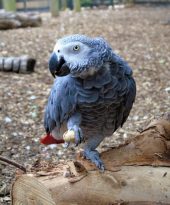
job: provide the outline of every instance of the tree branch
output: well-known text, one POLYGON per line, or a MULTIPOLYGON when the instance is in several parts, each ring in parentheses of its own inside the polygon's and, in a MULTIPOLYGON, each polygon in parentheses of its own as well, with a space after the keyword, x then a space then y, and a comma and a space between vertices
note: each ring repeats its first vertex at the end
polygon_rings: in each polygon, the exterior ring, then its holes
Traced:
POLYGON ((0 156, 0 161, 2 161, 14 166, 22 170, 22 172, 23 170, 25 174, 27 172, 26 168, 22 165, 12 160, 7 159, 7 158, 0 156))

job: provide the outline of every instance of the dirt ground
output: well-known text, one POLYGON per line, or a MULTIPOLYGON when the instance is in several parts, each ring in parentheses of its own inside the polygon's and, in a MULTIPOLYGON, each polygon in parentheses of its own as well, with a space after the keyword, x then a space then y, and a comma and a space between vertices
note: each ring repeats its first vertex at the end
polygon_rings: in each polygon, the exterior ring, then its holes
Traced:
MULTIPOLYGON (((30 74, 21 74, 0 72, 0 151, 0 155, 10 158, 28 167, 39 159, 43 159, 56 163, 60 161, 73 158, 78 149, 73 146, 70 148, 66 149, 61 146, 47 146, 40 145, 39 140, 44 133, 43 122, 43 116, 44 108, 53 80, 51 75, 48 70, 48 59, 56 40, 65 35, 77 33, 84 34, 91 36, 102 36, 110 43, 115 52, 122 56, 129 64, 133 69, 137 87, 137 97, 132 111, 127 121, 122 129, 120 129, 110 138, 105 139, 101 145, 99 150, 114 146, 126 138, 130 136, 138 129, 155 116, 160 115, 166 112, 170 111, 170 26, 167 22, 170 18, 170 7, 149 7, 135 6, 135 7, 113 10, 109 9, 105 10, 84 10, 80 13, 75 13, 71 11, 62 12, 58 18, 51 18, 49 13, 42 14, 43 22, 43 26, 36 28, 29 28, 0 31, 0 56, 13 56, 28 55, 31 57, 36 58, 37 62, 34 73, 30 74)), ((9 194, 10 188, 10 184, 15 172, 15 168, 0 162, 0 204, 10 204, 10 199, 9 194)))

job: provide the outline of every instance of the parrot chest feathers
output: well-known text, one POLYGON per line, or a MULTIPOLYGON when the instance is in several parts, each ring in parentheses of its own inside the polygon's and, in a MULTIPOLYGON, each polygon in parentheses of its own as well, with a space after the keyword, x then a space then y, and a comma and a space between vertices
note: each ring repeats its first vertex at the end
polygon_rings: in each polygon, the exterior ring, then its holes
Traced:
POLYGON ((125 96, 128 90, 128 84, 127 81, 129 80, 124 77, 119 79, 115 76, 112 76, 108 71, 104 70, 104 71, 94 78, 90 78, 85 80, 78 80, 77 83, 77 108, 80 113, 82 117, 82 121, 81 125, 85 133, 94 134, 98 132, 102 133, 109 136, 121 125, 116 121, 119 117, 119 112, 125 99, 125 96))
POLYGON ((116 117, 118 110, 118 106, 112 104, 108 104, 108 107, 102 103, 100 103, 93 106, 93 104, 91 107, 85 106, 79 106, 79 110, 81 113, 82 117, 82 121, 81 126, 86 136, 88 137, 88 132, 90 136, 91 135, 94 135, 100 133, 100 134, 102 133, 105 135, 110 136, 115 130, 116 123, 115 122, 116 117))

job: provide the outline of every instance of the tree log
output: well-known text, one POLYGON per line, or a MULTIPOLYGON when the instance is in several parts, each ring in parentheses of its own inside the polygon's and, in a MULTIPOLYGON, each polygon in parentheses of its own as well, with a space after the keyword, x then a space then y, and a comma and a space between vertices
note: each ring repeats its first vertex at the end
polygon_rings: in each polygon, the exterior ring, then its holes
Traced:
POLYGON ((41 162, 31 169, 33 170, 25 174, 19 174, 13 184, 11 193, 12 199, 12 205, 67 205, 99 205, 126 205, 124 204, 133 205, 170 205, 170 120, 164 119, 153 121, 150 125, 134 138, 117 148, 110 149, 102 153, 101 157, 105 164, 106 168, 105 172, 101 172, 93 165, 89 161, 84 159, 79 154, 75 162, 71 162, 55 165, 50 164, 46 165, 41 162))
POLYGON ((36 60, 27 56, 22 56, 20 57, 0 57, 0 71, 4 71, 8 72, 10 71, 18 73, 30 73, 34 71, 34 67, 36 62, 36 60))
POLYGON ((0 30, 11 29, 13 29, 23 27, 36 27, 41 25, 42 21, 40 16, 34 13, 27 13, 21 14, 23 13, 9 12, 1 11, 0 14, 0 30))

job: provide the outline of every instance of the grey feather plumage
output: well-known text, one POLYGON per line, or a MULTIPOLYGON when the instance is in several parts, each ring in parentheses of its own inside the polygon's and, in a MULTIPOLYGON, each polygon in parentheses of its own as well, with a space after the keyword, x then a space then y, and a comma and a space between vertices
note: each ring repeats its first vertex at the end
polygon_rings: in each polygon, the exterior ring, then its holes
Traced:
MULTIPOLYGON (((126 62, 113 52, 107 42, 100 38, 93 39, 79 35, 72 35, 74 36, 63 38, 58 43, 65 44, 72 42, 80 42, 88 45, 91 50, 89 59, 86 58, 76 65, 68 61, 71 71, 67 76, 57 77, 52 88, 46 108, 44 124, 47 132, 51 132, 56 126, 59 130, 62 125, 67 122, 70 117, 75 113, 81 113, 81 118, 80 127, 82 130, 85 140, 98 136, 101 136, 101 142, 104 137, 111 136, 116 129, 124 124, 129 114, 135 99, 136 91, 136 87, 135 82, 132 76, 132 70, 126 62), (92 75, 82 75, 80 73, 93 68, 97 71, 92 75), (94 52, 95 49, 98 52, 94 52)), ((95 143, 91 141, 88 145, 95 143)), ((95 145, 98 146, 98 141, 95 145)))

